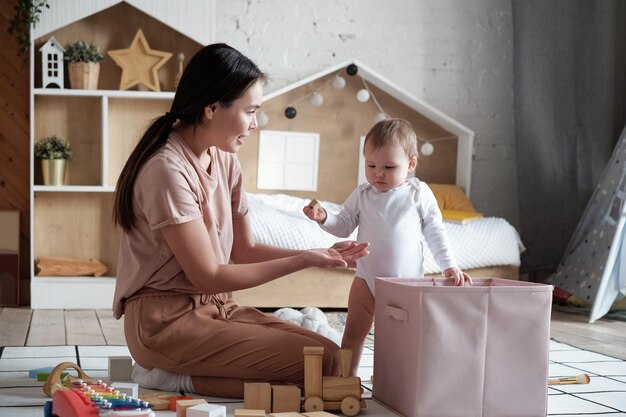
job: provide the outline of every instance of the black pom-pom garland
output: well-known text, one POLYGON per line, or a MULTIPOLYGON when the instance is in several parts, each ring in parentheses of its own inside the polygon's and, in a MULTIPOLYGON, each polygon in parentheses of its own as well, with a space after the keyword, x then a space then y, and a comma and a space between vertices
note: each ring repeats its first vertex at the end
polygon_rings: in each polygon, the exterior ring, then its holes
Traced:
POLYGON ((290 106, 286 108, 284 113, 285 115, 288 119, 292 119, 296 117, 297 113, 297 111, 294 107, 290 106))

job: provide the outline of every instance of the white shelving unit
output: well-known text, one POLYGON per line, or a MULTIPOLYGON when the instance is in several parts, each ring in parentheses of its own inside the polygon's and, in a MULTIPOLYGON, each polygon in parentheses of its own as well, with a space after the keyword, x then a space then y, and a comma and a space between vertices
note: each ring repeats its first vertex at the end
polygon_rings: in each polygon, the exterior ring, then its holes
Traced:
POLYGON ((190 58, 203 46, 213 42, 214 0, 174 0, 163 2, 137 0, 121 1, 95 0, 87 2, 80 0, 62 0, 42 14, 40 22, 31 30, 30 67, 30 162, 31 308, 36 309, 87 309, 112 308, 119 247, 119 232, 112 223, 112 208, 117 178, 134 145, 151 120, 169 110, 174 94, 174 81, 179 63, 173 58, 158 71, 161 91, 119 91, 120 70, 107 55, 100 67, 99 90, 71 90, 67 82, 64 89, 42 88, 39 49, 52 35, 63 46, 79 40, 95 43, 102 52, 129 47, 138 29, 142 29, 152 49, 167 51, 190 58), (69 179, 64 186, 45 186, 38 183, 33 147, 37 139, 54 134, 66 138, 74 149, 74 156, 69 165, 69 179), (66 257, 77 259, 98 259, 110 268, 103 277, 53 277, 36 275, 35 261, 40 256, 66 257))
MULTIPOLYGON (((79 193, 88 195, 103 194, 112 194, 115 190, 115 184, 110 181, 109 169, 110 163, 109 158, 110 142, 115 139, 109 137, 110 111, 110 99, 137 100, 157 100, 168 102, 174 98, 174 92, 96 90, 48 89, 32 89, 31 104, 31 147, 37 139, 35 136, 37 119, 37 101, 39 97, 53 98, 90 97, 99 100, 100 112, 100 133, 99 142, 101 153, 100 183, 92 185, 79 185, 47 186, 34 184, 34 170, 31 174, 31 196, 33 219, 42 214, 35 203, 36 199, 53 194, 70 195, 79 193)), ((58 277, 36 276, 35 261, 38 255, 36 251, 37 231, 32 227, 31 250, 31 305, 32 309, 90 309, 111 308, 115 284, 115 276, 90 277, 58 277)), ((31 160, 32 168, 37 161, 31 160)), ((111 241, 104 244, 117 244, 111 241)))

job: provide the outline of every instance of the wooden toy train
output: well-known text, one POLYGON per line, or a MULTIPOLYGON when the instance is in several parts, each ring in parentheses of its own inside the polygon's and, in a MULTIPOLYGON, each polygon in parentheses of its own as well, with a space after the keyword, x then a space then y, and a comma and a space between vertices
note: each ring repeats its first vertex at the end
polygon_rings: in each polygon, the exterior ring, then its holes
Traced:
POLYGON ((359 377, 349 377, 349 372, 352 355, 352 350, 341 349, 341 376, 322 376, 322 367, 323 347, 304 347, 304 369, 305 373, 304 388, 304 410, 308 412, 330 410, 339 410, 347 416, 355 416, 360 412, 361 408, 365 408, 365 404, 361 399, 361 381, 359 377))

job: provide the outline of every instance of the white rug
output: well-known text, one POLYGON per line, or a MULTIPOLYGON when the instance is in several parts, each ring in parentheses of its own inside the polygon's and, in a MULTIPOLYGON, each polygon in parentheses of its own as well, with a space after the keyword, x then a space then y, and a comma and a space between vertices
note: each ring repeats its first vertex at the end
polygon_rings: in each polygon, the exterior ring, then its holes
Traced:
MULTIPOLYGON (((553 386, 549 387, 548 408, 548 416, 626 416, 626 361, 584 350, 551 340, 550 363, 550 377, 574 376, 584 372, 592 377, 589 385, 569 385, 553 386)), ((43 405, 48 399, 42 392, 42 383, 28 377, 28 370, 52 366, 65 361, 77 363, 92 377, 107 378, 108 356, 123 356, 130 355, 126 346, 51 346, 49 347, 8 347, 0 348, 0 417, 43 417, 43 405)), ((365 349, 359 370, 359 375, 364 383, 367 408, 360 415, 368 417, 396 416, 371 399, 371 385, 369 381, 373 371, 373 344, 368 344, 365 349)), ((243 407, 242 401, 236 399, 230 400, 204 397, 210 402, 226 405, 229 415, 233 415, 234 409, 243 407)), ((156 417, 175 416, 175 412, 159 411, 156 417)))

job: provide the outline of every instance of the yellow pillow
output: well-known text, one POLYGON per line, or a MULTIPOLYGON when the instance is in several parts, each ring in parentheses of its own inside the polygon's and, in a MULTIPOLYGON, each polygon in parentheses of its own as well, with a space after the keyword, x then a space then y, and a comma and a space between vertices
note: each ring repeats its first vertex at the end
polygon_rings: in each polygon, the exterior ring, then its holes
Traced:
POLYGON ((467 197, 462 189, 458 186, 450 184, 429 184, 429 186, 433 192, 437 201, 440 210, 454 210, 476 212, 471 202, 467 197))

